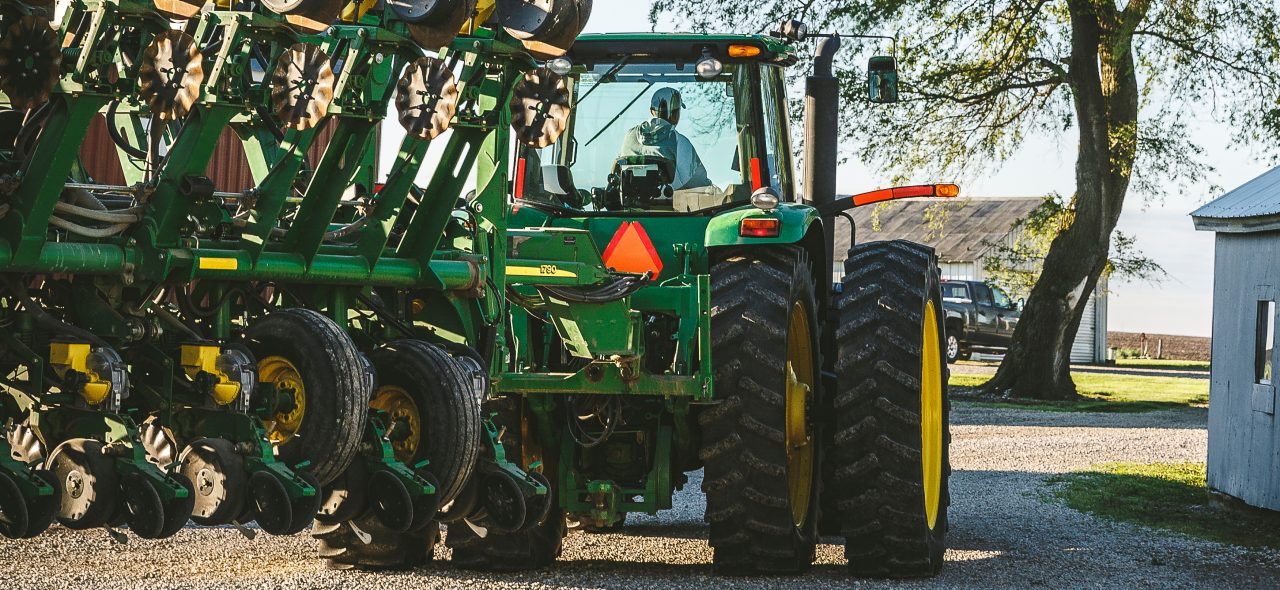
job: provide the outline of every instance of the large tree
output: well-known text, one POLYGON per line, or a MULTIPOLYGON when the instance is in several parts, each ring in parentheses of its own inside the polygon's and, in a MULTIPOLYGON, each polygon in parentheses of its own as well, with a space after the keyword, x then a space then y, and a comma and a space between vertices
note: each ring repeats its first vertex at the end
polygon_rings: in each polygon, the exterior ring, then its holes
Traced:
MULTIPOLYGON (((813 31, 896 35, 903 102, 889 108, 871 106, 861 99, 866 85, 852 55, 864 58, 868 52, 847 51, 843 72, 845 143, 854 156, 895 178, 972 178, 1009 160, 1031 135, 1076 138, 1075 209, 1072 221, 1052 242, 1004 361, 985 389, 999 395, 1053 399, 1075 397, 1068 355, 1084 310, 1084 303, 1106 266, 1116 224, 1130 192, 1158 195, 1200 183, 1211 169, 1190 123, 1209 117, 1232 126, 1240 143, 1275 144, 1280 130, 1280 30, 1276 0, 782 0, 749 4, 732 0, 656 0, 653 6, 653 22, 698 30, 769 31, 782 17, 805 20, 813 31)), ((1026 192, 1047 192, 1047 187, 1027 186, 1026 192)))

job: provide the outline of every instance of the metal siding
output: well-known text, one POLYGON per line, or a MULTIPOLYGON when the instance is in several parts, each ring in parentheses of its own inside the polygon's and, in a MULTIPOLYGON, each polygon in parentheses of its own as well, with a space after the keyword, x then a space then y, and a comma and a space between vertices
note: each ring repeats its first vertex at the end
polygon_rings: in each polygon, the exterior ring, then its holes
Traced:
MULTIPOLYGON (((209 177, 218 191, 240 192, 254 187, 255 183, 239 137, 228 127, 223 130, 205 175, 209 177)), ((117 151, 107 132, 105 118, 99 114, 91 122, 88 133, 80 151, 80 156, 86 170, 96 182, 115 185, 123 184, 124 180, 117 151)), ((316 140, 308 151, 308 162, 313 165, 318 161, 334 134, 334 127, 327 119, 317 134, 316 140)))
POLYGON ((1225 219, 1266 216, 1280 214, 1280 166, 1266 172, 1194 211, 1191 215, 1196 218, 1225 219))
MULTIPOLYGON (((1208 438, 1208 483, 1211 488, 1240 499, 1251 505, 1280 511, 1280 458, 1277 445, 1278 426, 1274 415, 1253 409, 1253 349, 1256 326, 1257 300, 1275 298, 1280 284, 1280 267, 1273 262, 1280 257, 1280 234, 1231 234, 1219 233, 1216 242, 1213 311, 1213 329, 1208 438)), ((1273 365, 1280 349, 1272 342, 1273 365)))
POLYGON ((1091 363, 1095 361, 1095 353, 1094 349, 1096 325, 1096 294, 1090 296, 1087 300, 1078 331, 1072 345, 1070 356, 1070 363, 1091 363))
POLYGON ((114 145, 109 136, 105 119, 102 115, 97 115, 91 121, 85 140, 81 145, 80 156, 82 164, 89 175, 95 182, 116 185, 124 184, 124 179, 118 154, 114 145))

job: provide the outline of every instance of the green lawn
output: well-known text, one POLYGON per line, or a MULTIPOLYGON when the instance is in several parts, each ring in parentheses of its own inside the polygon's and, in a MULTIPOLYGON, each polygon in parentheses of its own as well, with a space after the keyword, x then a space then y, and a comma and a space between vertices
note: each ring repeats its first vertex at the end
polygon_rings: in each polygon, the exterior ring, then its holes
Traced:
POLYGON ((1107 463, 1092 466, 1088 469, 1053 477, 1047 481, 1055 486, 1051 494, 1072 508, 1108 519, 1170 530, 1202 538, 1243 546, 1280 548, 1280 516, 1261 513, 1244 515, 1224 511, 1210 504, 1203 463, 1155 464, 1107 463))
MULTIPOLYGON (((1087 399, 1072 402, 986 403, 981 404, 990 407, 1012 407, 1053 411, 1138 412, 1206 405, 1208 401, 1209 380, 1171 377, 1100 374, 1096 373, 1074 373, 1073 377, 1079 393, 1087 399)), ((953 387, 976 388, 985 383, 991 377, 983 375, 952 374, 948 383, 953 387)))
POLYGON ((1211 364, 1207 361, 1176 360, 1168 359, 1142 359, 1132 358, 1130 359, 1117 359, 1114 364, 1118 367, 1151 368, 1197 370, 1208 371, 1211 364))

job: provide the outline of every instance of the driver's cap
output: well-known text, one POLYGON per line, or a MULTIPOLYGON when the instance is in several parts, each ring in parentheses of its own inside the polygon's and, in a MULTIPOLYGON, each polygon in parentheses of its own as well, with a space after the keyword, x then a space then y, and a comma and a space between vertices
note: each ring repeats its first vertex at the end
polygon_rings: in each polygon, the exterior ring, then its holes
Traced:
POLYGON ((651 105, 651 110, 656 116, 669 122, 678 117, 680 112, 683 107, 682 97, 679 91, 670 87, 667 87, 656 90, 652 98, 651 105))

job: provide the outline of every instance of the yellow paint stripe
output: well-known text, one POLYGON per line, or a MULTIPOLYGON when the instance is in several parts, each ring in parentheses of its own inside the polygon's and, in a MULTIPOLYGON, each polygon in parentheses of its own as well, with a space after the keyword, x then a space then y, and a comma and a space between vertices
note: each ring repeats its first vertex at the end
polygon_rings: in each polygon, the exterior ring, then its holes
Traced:
POLYGON ((199 257, 198 267, 202 270, 214 270, 233 271, 238 269, 238 260, 235 258, 221 258, 199 257))
POLYGON ((571 271, 563 270, 553 265, 545 265, 541 266, 511 266, 507 267, 507 275, 521 277, 547 277, 570 278, 577 278, 577 274, 571 271))

